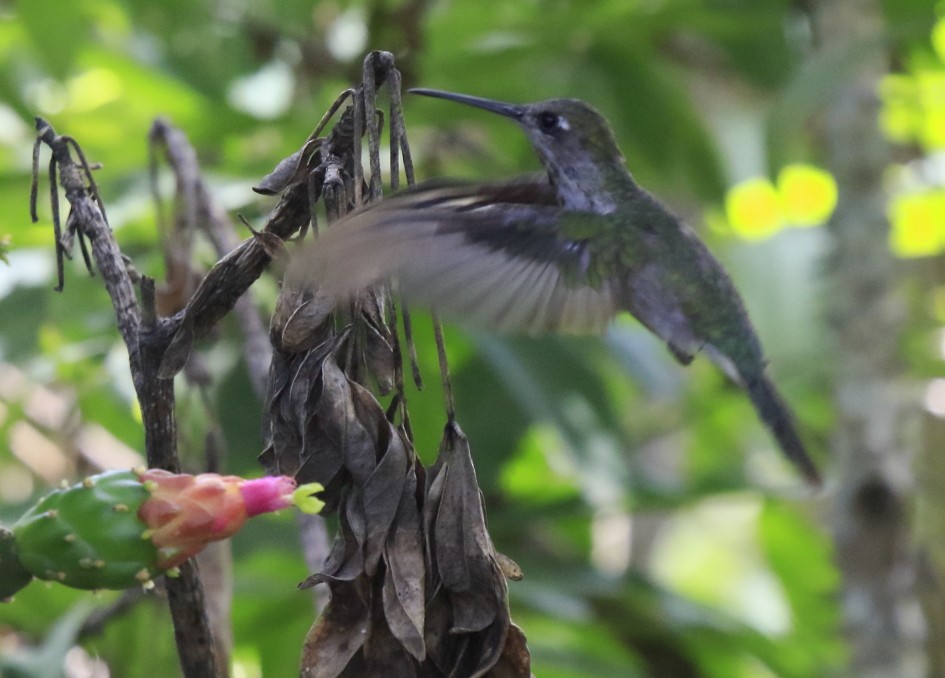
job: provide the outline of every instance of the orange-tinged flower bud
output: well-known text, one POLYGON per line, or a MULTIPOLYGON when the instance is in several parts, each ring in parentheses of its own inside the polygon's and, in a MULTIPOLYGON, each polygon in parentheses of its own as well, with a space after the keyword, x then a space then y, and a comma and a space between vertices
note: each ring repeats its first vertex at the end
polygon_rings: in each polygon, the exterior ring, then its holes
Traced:
MULTIPOLYGON (((150 493, 150 498, 142 504, 138 511, 138 517, 147 527, 146 535, 159 550, 159 566, 166 569, 176 566, 197 553, 208 543, 230 537, 240 529, 248 517, 279 510, 300 502, 295 481, 288 477, 270 477, 248 480, 235 476, 226 476, 210 473, 197 475, 175 474, 160 470, 153 469, 140 472, 138 476, 150 493)), ((308 495, 322 488, 305 486, 303 494, 308 495)))
POLYGON ((138 517, 147 527, 147 534, 160 552, 158 566, 165 569, 180 565, 183 561, 199 552, 207 543, 232 536, 240 529, 248 516, 242 494, 239 489, 244 480, 235 476, 221 476, 217 474, 177 475, 153 468, 138 475, 152 496, 138 509, 138 517))

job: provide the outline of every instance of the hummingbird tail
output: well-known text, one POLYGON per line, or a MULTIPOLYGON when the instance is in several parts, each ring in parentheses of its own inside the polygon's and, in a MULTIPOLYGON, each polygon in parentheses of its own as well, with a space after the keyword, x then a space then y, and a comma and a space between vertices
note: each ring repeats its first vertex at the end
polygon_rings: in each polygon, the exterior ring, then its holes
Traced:
POLYGON ((789 408, 767 376, 762 374, 747 382, 747 391, 761 419, 773 434, 785 455, 798 469, 811 484, 817 486, 821 485, 821 477, 798 434, 797 429, 789 408))

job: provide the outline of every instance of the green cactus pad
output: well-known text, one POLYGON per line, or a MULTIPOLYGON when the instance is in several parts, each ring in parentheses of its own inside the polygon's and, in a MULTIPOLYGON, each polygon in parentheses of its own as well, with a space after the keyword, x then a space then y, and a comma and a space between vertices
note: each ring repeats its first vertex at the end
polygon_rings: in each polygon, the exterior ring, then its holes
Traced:
POLYGON ((93 477, 71 487, 53 492, 22 516, 13 527, 17 558, 22 567, 40 579, 58 581, 68 586, 83 589, 120 589, 140 585, 161 572, 155 567, 158 552, 151 541, 140 537, 145 528, 137 516, 137 510, 150 495, 133 471, 110 471, 93 477))
POLYGON ((0 527, 0 600, 8 599, 31 581, 33 577, 31 573, 25 569, 16 556, 14 536, 10 530, 0 527))

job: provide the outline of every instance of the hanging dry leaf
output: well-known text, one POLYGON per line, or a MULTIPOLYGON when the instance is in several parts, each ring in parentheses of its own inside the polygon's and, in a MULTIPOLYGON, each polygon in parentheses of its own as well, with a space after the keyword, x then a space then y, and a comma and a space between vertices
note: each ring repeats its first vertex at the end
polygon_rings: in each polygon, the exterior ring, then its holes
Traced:
POLYGON ((306 678, 335 678, 341 675, 352 659, 365 643, 370 628, 371 612, 359 593, 357 585, 349 583, 332 587, 332 599, 311 628, 304 642, 301 660, 301 677, 306 678))
POLYGON ((262 195, 278 195, 292 184, 304 180, 307 172, 308 167, 301 163, 302 153, 300 149, 279 162, 272 172, 266 175, 253 190, 262 195))
POLYGON ((416 501, 417 477, 412 467, 406 475, 396 516, 389 535, 383 557, 386 570, 383 589, 385 617, 393 634, 410 654, 420 661, 425 658, 426 652, 423 636, 425 613, 425 568, 419 510, 416 501))

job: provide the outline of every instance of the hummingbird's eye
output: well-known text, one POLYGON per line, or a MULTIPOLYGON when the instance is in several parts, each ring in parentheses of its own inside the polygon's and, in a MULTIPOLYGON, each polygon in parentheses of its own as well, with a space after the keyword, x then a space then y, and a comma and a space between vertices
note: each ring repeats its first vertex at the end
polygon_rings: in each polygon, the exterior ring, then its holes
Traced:
POLYGON ((538 119, 539 128, 544 132, 549 133, 563 126, 561 124, 561 117, 551 111, 546 111, 539 114, 538 119))

